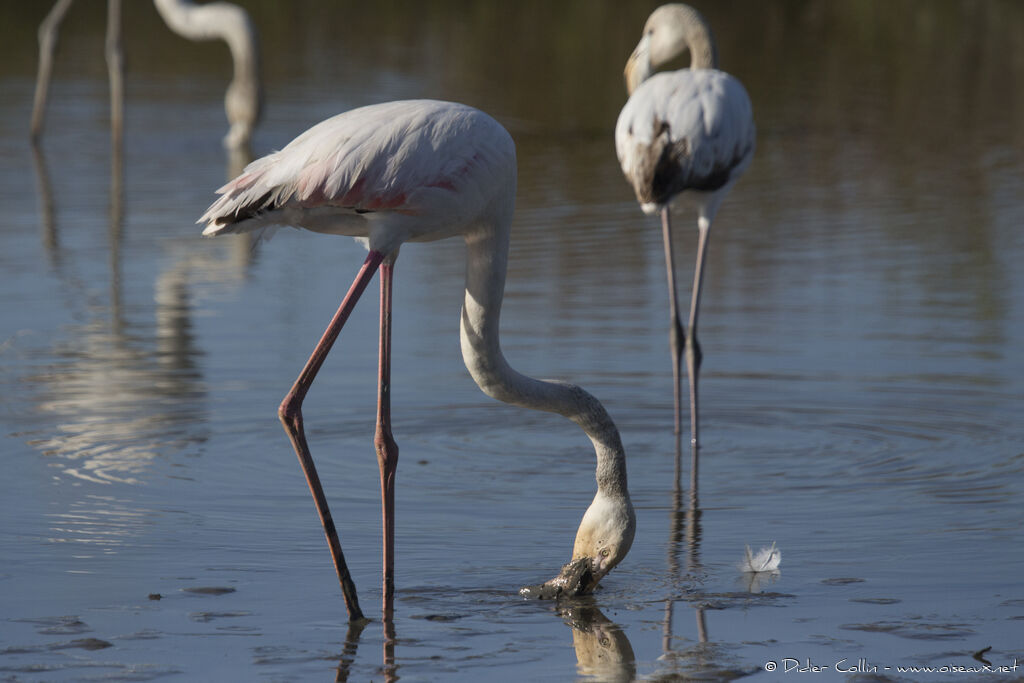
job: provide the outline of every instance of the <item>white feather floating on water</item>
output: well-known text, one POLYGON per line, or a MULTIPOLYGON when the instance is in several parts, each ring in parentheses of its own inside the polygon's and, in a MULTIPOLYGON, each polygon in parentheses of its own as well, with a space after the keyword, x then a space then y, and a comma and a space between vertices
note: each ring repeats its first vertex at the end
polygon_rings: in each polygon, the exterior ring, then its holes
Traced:
POLYGON ((741 572, 748 573, 758 573, 773 572, 777 571, 781 563, 781 551, 778 550, 774 540, 769 547, 761 548, 756 554, 752 552, 749 545, 745 546, 746 553, 744 559, 737 565, 741 572))

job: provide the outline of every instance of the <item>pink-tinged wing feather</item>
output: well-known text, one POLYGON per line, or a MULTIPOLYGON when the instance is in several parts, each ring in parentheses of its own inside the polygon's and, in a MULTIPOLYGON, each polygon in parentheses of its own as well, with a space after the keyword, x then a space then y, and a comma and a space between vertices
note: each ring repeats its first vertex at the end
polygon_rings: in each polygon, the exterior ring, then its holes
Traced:
MULTIPOLYGON (((327 206, 366 212, 388 210, 415 214, 423 208, 421 201, 428 190, 459 191, 482 154, 487 154, 486 144, 478 133, 485 115, 464 105, 424 100, 372 105, 340 114, 313 126, 281 150, 250 163, 241 175, 217 190, 222 195, 198 221, 210 224, 203 234, 231 231, 231 225, 278 209, 296 208, 305 209, 327 206)), ((487 117, 486 132, 502 131, 495 139, 511 146, 511 141, 500 126, 487 117)))

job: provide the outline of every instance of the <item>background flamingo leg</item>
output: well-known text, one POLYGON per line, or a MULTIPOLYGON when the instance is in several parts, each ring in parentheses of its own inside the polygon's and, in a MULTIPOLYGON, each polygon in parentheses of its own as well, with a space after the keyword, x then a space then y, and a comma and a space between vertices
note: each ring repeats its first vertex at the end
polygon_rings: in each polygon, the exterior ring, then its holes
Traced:
POLYGON ((672 357, 673 379, 674 414, 674 430, 676 435, 681 434, 681 367, 684 345, 684 338, 685 332, 679 319, 677 288, 675 278, 675 268, 670 219, 670 210, 667 204, 661 209, 664 247, 669 295, 670 315, 670 344, 672 357))
POLYGON ((695 450, 699 446, 698 417, 698 393, 697 389, 698 375, 702 359, 702 352, 697 337, 697 327, 700 298, 703 281, 704 266, 707 249, 710 226, 702 221, 699 227, 699 237, 693 286, 689 323, 687 328, 686 339, 685 356, 689 380, 691 427, 691 443, 695 450))

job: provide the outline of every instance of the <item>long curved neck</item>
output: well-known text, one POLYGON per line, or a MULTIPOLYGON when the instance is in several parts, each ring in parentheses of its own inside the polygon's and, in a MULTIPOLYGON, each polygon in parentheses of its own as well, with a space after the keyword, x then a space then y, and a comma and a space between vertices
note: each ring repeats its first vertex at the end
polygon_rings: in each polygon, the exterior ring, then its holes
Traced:
POLYGON ((681 23, 683 34, 690 51, 691 58, 690 69, 716 69, 718 64, 717 48, 709 25, 705 18, 694 8, 682 5, 678 14, 678 19, 681 23))
POLYGON ((193 40, 208 40, 221 39, 227 43, 233 58, 235 70, 235 79, 258 79, 258 43, 256 32, 246 11, 240 7, 226 2, 216 2, 198 6, 190 0, 154 0, 155 6, 168 27, 180 36, 193 40))
POLYGON ((475 232, 467 236, 467 256, 466 289, 461 321, 461 342, 464 361, 471 375, 483 392, 506 403, 561 414, 579 425, 593 441, 597 458, 596 477, 599 491, 611 496, 628 498, 624 449, 617 429, 601 403, 581 388, 565 382, 529 378, 510 367, 500 349, 499 322, 507 265, 509 242, 509 229, 502 227, 475 232))

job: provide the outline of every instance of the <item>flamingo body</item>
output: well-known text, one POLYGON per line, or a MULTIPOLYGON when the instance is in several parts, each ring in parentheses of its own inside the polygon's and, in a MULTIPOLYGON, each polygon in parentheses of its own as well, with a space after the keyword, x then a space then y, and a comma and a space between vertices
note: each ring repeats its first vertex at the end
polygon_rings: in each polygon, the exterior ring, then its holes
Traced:
POLYGON ((429 241, 461 234, 494 203, 515 189, 515 144, 505 129, 492 118, 466 105, 428 100, 413 100, 371 105, 342 113, 313 126, 282 149, 249 164, 240 176, 217 191, 222 195, 199 221, 209 223, 203 235, 273 229, 284 224, 317 232, 357 237, 371 250, 388 254, 405 241, 429 241))
POLYGON ((751 162, 755 146, 755 133, 749 97, 739 81, 725 72, 712 69, 687 70, 656 74, 642 83, 630 97, 619 116, 615 133, 616 151, 624 174, 632 185, 638 201, 645 213, 654 214, 685 190, 701 193, 700 200, 710 200, 712 193, 720 192, 724 194, 751 162))

